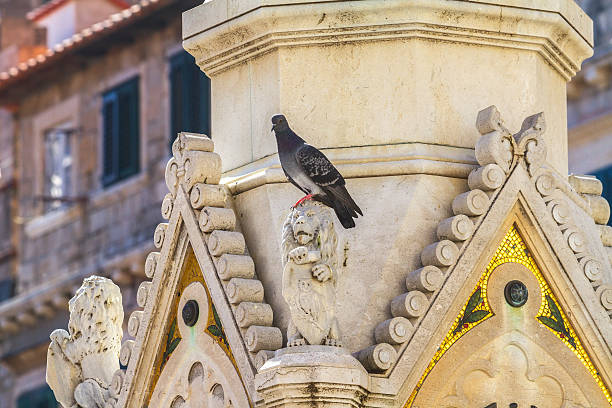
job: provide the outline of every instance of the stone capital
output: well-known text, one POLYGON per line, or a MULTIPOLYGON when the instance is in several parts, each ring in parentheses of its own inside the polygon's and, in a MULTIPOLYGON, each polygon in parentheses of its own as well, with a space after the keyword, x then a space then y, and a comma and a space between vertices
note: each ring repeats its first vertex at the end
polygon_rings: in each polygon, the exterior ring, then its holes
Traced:
POLYGON ((288 407, 313 403, 321 404, 325 406, 344 407, 363 406, 363 400, 366 396, 366 389, 368 385, 368 374, 358 361, 342 348, 323 346, 299 346, 278 350, 273 358, 267 361, 260 369, 255 378, 255 383, 258 392, 265 402, 266 406, 288 407))

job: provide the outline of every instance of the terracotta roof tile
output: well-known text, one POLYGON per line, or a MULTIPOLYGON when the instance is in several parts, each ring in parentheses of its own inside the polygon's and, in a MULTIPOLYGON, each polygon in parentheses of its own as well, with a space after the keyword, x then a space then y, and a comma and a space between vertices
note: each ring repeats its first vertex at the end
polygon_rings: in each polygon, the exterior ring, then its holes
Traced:
MULTIPOLYGON (((43 53, 36 56, 9 69, 5 72, 0 72, 0 91, 10 86, 13 82, 26 76, 29 72, 46 65, 50 64, 61 55, 69 51, 85 46, 94 41, 99 37, 122 27, 130 23, 132 19, 156 4, 171 3, 176 0, 141 0, 139 3, 132 6, 110 16, 106 19, 82 30, 43 53)), ((60 2, 65 0, 52 0, 52 3, 60 2)))
MULTIPOLYGON (((26 17, 30 20, 35 21, 40 19, 49 14, 71 0, 52 0, 44 4, 27 13, 26 17)), ((122 9, 130 7, 130 4, 123 0, 106 0, 122 9)))

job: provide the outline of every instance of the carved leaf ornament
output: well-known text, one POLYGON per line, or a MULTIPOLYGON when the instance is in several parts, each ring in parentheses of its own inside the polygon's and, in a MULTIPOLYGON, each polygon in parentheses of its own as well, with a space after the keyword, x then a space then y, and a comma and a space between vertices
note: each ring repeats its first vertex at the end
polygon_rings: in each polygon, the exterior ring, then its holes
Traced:
POLYGON ((545 296, 547 306, 551 313, 551 317, 545 316, 538 316, 537 318, 540 322, 548 327, 558 334, 561 339, 567 339, 568 343, 572 345, 572 347, 576 348, 576 343, 573 336, 569 331, 554 300, 548 295, 545 296))
POLYGON ((223 327, 216 310, 214 304, 212 304, 212 311, 214 319, 214 324, 210 324, 207 328, 207 331, 219 342, 223 343, 229 350, 229 344, 227 340, 226 336, 223 330, 223 327))
POLYGON ((485 301, 481 294, 482 290, 480 286, 479 286, 469 299, 464 312, 453 332, 455 334, 460 332, 464 329, 469 328, 469 323, 477 323, 492 313, 490 311, 485 309, 485 301))
POLYGON ((171 353, 175 350, 181 340, 181 337, 175 337, 176 333, 176 328, 177 322, 175 318, 172 322, 168 332, 167 337, 166 346, 162 356, 161 368, 163 371, 163 367, 169 358, 171 353))

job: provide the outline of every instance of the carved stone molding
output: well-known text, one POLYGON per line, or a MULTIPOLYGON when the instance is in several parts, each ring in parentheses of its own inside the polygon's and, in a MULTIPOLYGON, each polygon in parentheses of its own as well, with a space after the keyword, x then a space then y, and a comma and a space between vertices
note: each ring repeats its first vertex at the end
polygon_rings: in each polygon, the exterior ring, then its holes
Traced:
POLYGON ((121 351, 121 363, 127 366, 127 372, 118 371, 113 379, 119 406, 134 407, 144 403, 155 407, 161 400, 174 407, 205 403, 245 406, 255 399, 253 381, 258 352, 270 352, 282 346, 282 333, 273 324, 272 308, 264 302, 263 284, 257 279, 254 263, 248 252, 227 188, 218 184, 221 176, 221 162, 218 154, 213 152, 214 144, 207 136, 181 132, 173 144, 173 156, 167 164, 165 178, 169 191, 162 203, 162 216, 168 221, 157 226, 154 236, 154 243, 158 251, 149 254, 145 261, 144 274, 152 280, 142 282, 137 293, 137 304, 144 309, 132 312, 128 324, 128 333, 136 339, 124 342, 121 351), (206 334, 193 341, 207 343, 212 335, 231 365, 221 374, 206 355, 198 357, 195 349, 187 346, 189 342, 180 340, 191 336, 192 329, 180 330, 181 313, 175 309, 176 317, 173 323, 159 320, 166 309, 173 309, 173 294, 181 297, 183 286, 191 282, 200 282, 198 307, 186 314, 195 316, 206 312, 215 319, 207 325, 206 334), (196 398, 194 392, 203 384, 212 387, 210 393, 196 398), (179 355, 196 358, 188 368, 183 367, 179 355), (156 346, 154 340, 162 336, 171 343, 156 346), (202 304, 210 291, 212 306, 202 304), (166 394, 172 387, 182 390, 175 395, 166 394), (213 382, 220 374, 232 380, 213 382), (247 392, 245 396, 232 395, 239 389, 247 392), (167 287, 168 280, 174 283, 167 287))

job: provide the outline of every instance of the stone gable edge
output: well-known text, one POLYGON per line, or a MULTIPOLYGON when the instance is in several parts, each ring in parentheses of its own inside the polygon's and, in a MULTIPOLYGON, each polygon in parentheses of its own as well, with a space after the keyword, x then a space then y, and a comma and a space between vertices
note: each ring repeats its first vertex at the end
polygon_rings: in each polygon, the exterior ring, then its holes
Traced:
MULTIPOLYGON (((152 370, 159 348, 174 291, 182 269, 183 257, 189 245, 193 248, 197 260, 226 333, 228 342, 252 404, 257 400, 253 386, 257 351, 249 350, 245 343, 245 337, 251 327, 239 327, 235 316, 236 306, 230 304, 226 291, 227 284, 218 276, 219 260, 228 253, 249 258, 241 232, 230 231, 228 235, 219 234, 215 237, 216 249, 212 251, 209 245, 213 233, 229 229, 233 230, 236 226, 202 230, 200 214, 205 211, 215 212, 215 208, 231 210, 231 199, 225 187, 219 185, 221 162, 217 154, 212 152, 213 148, 212 141, 203 135, 180 133, 173 147, 174 156, 169 161, 166 170, 166 182, 170 190, 162 204, 162 215, 169 222, 159 224, 154 235, 154 243, 160 252, 150 252, 145 265, 145 274, 153 280, 141 283, 138 292, 138 304, 144 309, 133 312, 128 323, 128 333, 136 339, 124 341, 121 351, 121 363, 127 366, 127 370, 118 370, 113 379, 113 392, 118 400, 116 407, 142 407, 152 379, 152 370)), ((276 329, 278 338, 282 341, 280 330, 276 329)))

